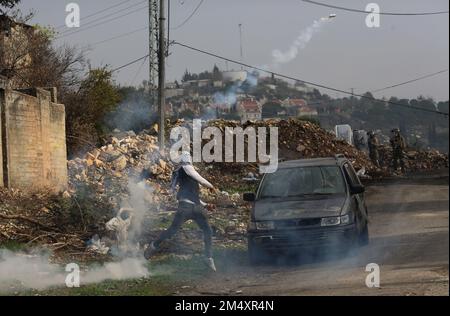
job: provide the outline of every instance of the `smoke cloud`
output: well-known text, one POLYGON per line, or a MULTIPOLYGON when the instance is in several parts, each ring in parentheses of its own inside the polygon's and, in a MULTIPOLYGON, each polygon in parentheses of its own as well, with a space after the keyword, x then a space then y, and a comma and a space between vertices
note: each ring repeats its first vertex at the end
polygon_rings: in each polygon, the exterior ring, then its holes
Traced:
POLYGON ((323 26, 331 20, 329 17, 324 17, 320 19, 315 21, 311 25, 301 32, 299 36, 293 42, 288 50, 284 52, 278 49, 273 50, 272 54, 273 60, 273 66, 277 66, 288 63, 295 59, 298 55, 300 51, 306 47, 316 33, 320 31, 323 26))
MULTIPOLYGON (((62 287, 66 286, 65 282, 68 272, 64 272, 64 267, 54 264, 49 263, 49 255, 42 254, 34 255, 28 255, 20 253, 14 253, 8 250, 0 250, 0 293, 6 293, 17 290, 17 287, 28 289, 33 289, 42 290, 53 286, 62 287)), ((144 258, 128 258, 118 262, 112 262, 80 272, 80 285, 102 282, 106 280, 122 280, 136 278, 149 277, 149 272, 144 258)))

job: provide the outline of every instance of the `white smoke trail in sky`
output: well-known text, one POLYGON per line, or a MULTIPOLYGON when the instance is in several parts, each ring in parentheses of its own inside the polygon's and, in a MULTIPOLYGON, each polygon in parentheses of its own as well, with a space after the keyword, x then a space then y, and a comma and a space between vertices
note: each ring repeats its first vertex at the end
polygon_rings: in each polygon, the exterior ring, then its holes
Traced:
POLYGON ((320 31, 323 26, 331 20, 331 18, 325 17, 315 21, 311 25, 301 32, 299 36, 296 38, 287 51, 283 52, 278 49, 272 50, 273 64, 274 69, 279 65, 288 63, 295 59, 298 55, 300 51, 306 47, 313 37, 313 35, 320 31))

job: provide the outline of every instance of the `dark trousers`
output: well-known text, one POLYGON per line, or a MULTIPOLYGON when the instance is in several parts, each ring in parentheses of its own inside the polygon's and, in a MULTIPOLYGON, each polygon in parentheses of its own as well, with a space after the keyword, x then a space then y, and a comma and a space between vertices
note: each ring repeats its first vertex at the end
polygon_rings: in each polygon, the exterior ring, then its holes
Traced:
POLYGON ((403 151, 394 149, 393 154, 393 166, 394 170, 397 170, 400 164, 402 171, 405 171, 405 165, 403 151))
POLYGON ((184 223, 189 220, 193 220, 200 228, 203 231, 205 248, 205 255, 208 257, 212 257, 212 231, 207 219, 207 215, 206 212, 202 206, 188 203, 184 202, 180 202, 178 210, 176 214, 170 227, 166 231, 162 232, 158 239, 154 243, 155 247, 159 247, 161 242, 174 236, 184 223))

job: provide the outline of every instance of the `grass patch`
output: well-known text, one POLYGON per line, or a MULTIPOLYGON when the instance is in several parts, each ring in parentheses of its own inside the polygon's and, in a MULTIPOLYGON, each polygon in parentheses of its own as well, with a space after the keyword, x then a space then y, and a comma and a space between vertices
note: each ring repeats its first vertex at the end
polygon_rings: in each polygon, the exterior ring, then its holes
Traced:
MULTIPOLYGON (((100 283, 83 285, 79 288, 55 287, 44 290, 21 290, 18 288, 14 293, 0 293, 0 295, 39 296, 119 296, 123 295, 132 296, 168 296, 176 294, 179 289, 183 286, 190 285, 199 280, 206 279, 215 273, 206 267, 203 255, 183 255, 167 254, 155 258, 148 263, 148 268, 150 272, 150 277, 117 281, 109 280, 100 283)), ((236 246, 218 247, 214 248, 214 255, 217 267, 219 271, 225 272, 238 266, 245 265, 247 261, 245 245, 234 245, 236 246)))
POLYGON ((0 249, 5 249, 13 252, 17 252, 25 250, 29 247, 28 246, 27 244, 12 240, 8 240, 1 243, 0 244, 0 249))

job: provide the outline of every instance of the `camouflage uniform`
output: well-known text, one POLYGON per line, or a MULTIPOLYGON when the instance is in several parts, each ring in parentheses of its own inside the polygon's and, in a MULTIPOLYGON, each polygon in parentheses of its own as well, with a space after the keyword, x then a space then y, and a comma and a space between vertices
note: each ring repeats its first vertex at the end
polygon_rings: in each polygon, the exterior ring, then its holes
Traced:
POLYGON ((373 133, 369 133, 368 145, 369 151, 369 156, 372 162, 373 162, 375 166, 380 167, 379 159, 379 155, 378 148, 379 144, 378 140, 374 134, 373 133))
POLYGON ((400 164, 401 169, 404 173, 405 169, 404 154, 404 152, 406 145, 405 139, 402 137, 399 131, 395 131, 393 136, 390 141, 393 151, 393 166, 394 170, 398 170, 398 165, 400 164))

